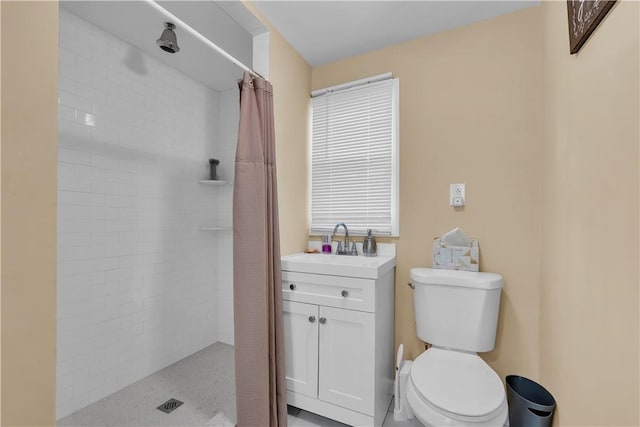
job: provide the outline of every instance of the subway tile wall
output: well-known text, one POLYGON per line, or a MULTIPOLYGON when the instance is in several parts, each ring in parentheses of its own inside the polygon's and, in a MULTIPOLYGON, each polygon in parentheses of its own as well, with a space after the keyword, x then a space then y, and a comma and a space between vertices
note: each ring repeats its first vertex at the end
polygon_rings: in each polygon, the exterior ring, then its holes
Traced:
MULTIPOLYGON (((233 234, 229 232, 219 233, 218 242, 218 305, 219 340, 230 345, 234 345, 233 276, 233 234)), ((219 150, 220 162, 219 172, 222 178, 230 181, 234 180, 235 153, 238 135, 239 111, 238 89, 220 92, 219 102, 221 107, 219 111, 219 133, 220 139, 219 150)), ((223 224, 232 225, 233 186, 219 187, 218 219, 223 224)))
POLYGON ((237 120, 237 91, 217 93, 65 10, 60 9, 59 143, 58 158, 58 311, 57 418, 61 418, 101 398, 216 341, 233 342, 231 232, 199 231, 200 225, 231 223, 231 187, 212 187, 197 183, 208 176, 208 157, 221 158, 220 176, 232 180, 237 120))

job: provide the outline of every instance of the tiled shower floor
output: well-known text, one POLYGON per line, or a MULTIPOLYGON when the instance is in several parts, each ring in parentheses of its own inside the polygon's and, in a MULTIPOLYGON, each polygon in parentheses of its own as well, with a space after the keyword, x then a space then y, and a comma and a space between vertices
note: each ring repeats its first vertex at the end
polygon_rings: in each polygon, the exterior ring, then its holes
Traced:
MULTIPOLYGON (((220 343, 216 343, 72 414, 58 421, 56 427, 210 427, 233 427, 235 422, 234 350, 232 346, 220 343), (172 397, 185 403, 169 414, 165 414, 155 408, 172 397)), ((347 427, 347 425, 289 406, 288 426, 293 427, 347 427)), ((415 420, 404 422, 396 422, 393 418, 393 406, 391 406, 384 423, 383 427, 415 427, 422 426, 415 420)))
POLYGON ((95 426, 114 427, 152 427, 171 426, 193 427, 233 425, 228 419, 235 420, 234 347, 221 343, 216 343, 181 360, 58 421, 57 427, 91 427, 95 426), (168 415, 155 408, 172 397, 185 403, 168 415), (228 421, 222 424, 223 416, 228 421))

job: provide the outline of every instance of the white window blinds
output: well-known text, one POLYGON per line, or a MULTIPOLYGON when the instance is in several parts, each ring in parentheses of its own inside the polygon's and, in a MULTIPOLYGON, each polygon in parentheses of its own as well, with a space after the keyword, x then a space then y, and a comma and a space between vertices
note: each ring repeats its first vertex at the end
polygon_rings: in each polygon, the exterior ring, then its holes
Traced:
POLYGON ((398 204, 398 79, 388 79, 337 91, 329 91, 312 99, 311 196, 310 221, 310 234, 330 233, 337 222, 345 222, 352 233, 365 233, 368 228, 376 230, 376 234, 399 236, 398 204))

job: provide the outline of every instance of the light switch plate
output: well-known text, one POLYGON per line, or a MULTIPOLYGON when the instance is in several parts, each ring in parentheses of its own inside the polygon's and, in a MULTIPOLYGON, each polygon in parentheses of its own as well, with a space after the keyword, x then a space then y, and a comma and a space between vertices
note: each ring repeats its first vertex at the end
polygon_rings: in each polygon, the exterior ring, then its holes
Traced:
POLYGON ((465 206, 466 198, 465 185, 463 182, 458 184, 450 184, 450 206, 459 207, 465 206))

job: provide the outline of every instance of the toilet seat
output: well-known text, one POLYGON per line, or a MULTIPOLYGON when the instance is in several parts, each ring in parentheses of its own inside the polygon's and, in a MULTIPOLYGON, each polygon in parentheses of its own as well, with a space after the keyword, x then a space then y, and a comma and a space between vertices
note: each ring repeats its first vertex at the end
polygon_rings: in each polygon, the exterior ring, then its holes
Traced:
POLYGON ((423 353, 414 362, 409 376, 416 393, 424 403, 437 412, 452 419, 474 422, 489 420, 495 417, 504 409, 505 395, 504 387, 498 375, 476 354, 436 348, 431 348, 423 353))

